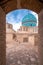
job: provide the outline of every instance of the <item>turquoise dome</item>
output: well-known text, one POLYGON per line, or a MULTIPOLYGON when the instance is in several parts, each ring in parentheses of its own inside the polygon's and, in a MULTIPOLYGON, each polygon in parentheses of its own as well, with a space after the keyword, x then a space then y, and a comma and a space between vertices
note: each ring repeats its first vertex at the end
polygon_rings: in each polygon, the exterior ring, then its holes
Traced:
POLYGON ((28 13, 30 14, 25 15, 22 20, 22 26, 36 26, 37 22, 37 21, 36 17, 32 14, 28 13))

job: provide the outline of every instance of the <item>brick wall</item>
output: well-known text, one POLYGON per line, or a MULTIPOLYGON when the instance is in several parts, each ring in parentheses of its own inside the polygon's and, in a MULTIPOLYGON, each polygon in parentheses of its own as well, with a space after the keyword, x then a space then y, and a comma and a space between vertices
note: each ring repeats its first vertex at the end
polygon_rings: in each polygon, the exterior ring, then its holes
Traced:
POLYGON ((7 65, 5 64, 6 62, 6 57, 5 59, 6 55, 6 49, 5 51, 6 47, 6 45, 5 42, 6 44, 5 37, 5 33, 6 27, 5 22, 6 24, 5 15, 5 14, 1 7, 0 8, 0 65, 7 65))
POLYGON ((39 37, 38 42, 39 40, 39 54, 40 64, 38 65, 43 65, 43 9, 39 14, 39 37))

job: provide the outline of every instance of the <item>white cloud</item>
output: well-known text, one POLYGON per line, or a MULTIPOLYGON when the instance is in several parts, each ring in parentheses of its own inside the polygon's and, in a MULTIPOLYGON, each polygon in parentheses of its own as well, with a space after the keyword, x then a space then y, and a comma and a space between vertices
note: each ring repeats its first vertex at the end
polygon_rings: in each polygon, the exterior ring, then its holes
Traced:
POLYGON ((13 29, 16 31, 20 28, 21 24, 21 22, 17 23, 14 23, 13 25, 13 29))
POLYGON ((6 16, 6 21, 9 22, 14 22, 15 20, 16 19, 12 16, 8 16, 7 18, 6 16))

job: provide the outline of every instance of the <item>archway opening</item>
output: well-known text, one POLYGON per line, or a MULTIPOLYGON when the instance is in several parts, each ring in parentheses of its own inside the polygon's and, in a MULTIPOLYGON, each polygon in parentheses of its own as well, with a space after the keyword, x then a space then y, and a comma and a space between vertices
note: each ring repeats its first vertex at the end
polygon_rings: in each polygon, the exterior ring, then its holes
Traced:
POLYGON ((16 65, 23 64, 30 65, 31 64, 36 65, 34 64, 38 65, 38 61, 39 63, 38 58, 38 45, 36 43, 38 39, 37 40, 38 32, 38 14, 30 10, 26 9, 17 9, 19 10, 15 10, 11 12, 6 15, 6 44, 7 48, 6 49, 6 62, 7 60, 6 65, 15 64, 16 65), (26 55, 26 53, 27 53, 27 54, 26 55), (27 58, 27 56, 28 56, 28 57, 27 58), (21 59, 21 60, 20 61, 20 59, 21 59), (22 60, 23 59, 25 60, 22 60))

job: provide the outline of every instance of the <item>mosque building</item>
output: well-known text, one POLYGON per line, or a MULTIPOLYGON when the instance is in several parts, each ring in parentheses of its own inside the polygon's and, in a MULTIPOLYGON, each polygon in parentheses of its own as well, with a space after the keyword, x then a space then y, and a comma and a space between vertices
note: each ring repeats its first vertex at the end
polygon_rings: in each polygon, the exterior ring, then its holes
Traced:
POLYGON ((36 37, 37 37, 38 34, 38 26, 37 26, 37 20, 36 17, 33 16, 32 14, 29 14, 25 16, 24 18, 22 19, 22 26, 20 26, 20 29, 17 30, 17 32, 13 30, 13 28, 11 24, 7 23, 7 26, 8 26, 6 29, 7 30, 6 32, 6 39, 8 42, 9 40, 12 41, 12 40, 18 42, 18 43, 27 43, 31 45, 35 45, 35 41, 37 41, 36 37), (10 24, 10 28, 8 28, 10 24), (10 39, 8 40, 8 39, 10 39), (8 30, 7 29, 8 29, 8 30), (8 32, 7 32, 8 31, 8 32))
POLYGON ((36 37, 38 33, 38 32, 37 19, 31 14, 29 14, 25 16, 22 20, 22 25, 18 31, 17 32, 17 38, 20 43, 28 43, 32 45, 34 45, 36 37))

